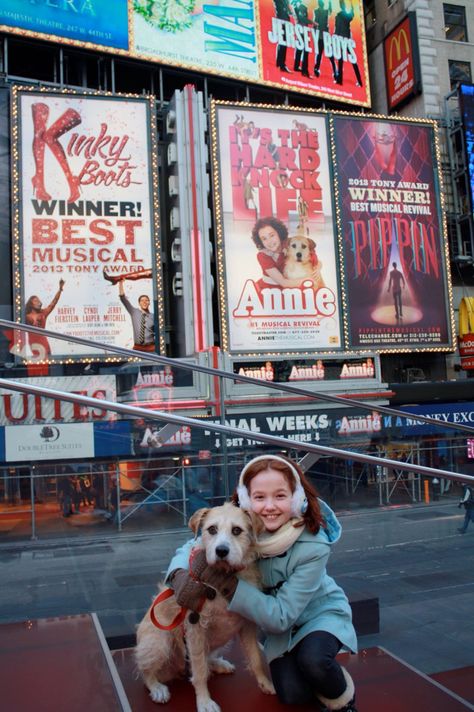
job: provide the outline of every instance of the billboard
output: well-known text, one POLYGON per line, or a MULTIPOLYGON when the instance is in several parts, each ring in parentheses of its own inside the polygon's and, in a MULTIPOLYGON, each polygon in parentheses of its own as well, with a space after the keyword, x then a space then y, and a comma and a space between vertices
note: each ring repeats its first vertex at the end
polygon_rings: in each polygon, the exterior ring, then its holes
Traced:
POLYGON ((292 91, 314 92, 336 101, 350 102, 365 106, 370 106, 370 93, 366 50, 363 5, 362 0, 333 3, 328 0, 258 0, 260 23, 259 32, 261 52, 261 73, 263 80, 292 91))
POLYGON ((0 0, 0 31, 81 46, 197 71, 270 86, 364 106, 371 105, 362 0, 340 0, 337 8, 333 8, 330 0, 212 0, 186 0, 177 3, 158 0, 114 0, 112 13, 109 0, 5 0, 0 0))
POLYGON ((213 73, 222 74, 245 80, 259 80, 258 44, 255 29, 256 23, 254 2, 243 3, 239 0, 214 0, 208 4, 193 0, 188 0, 171 13, 168 3, 160 2, 134 3, 132 12, 133 26, 133 42, 132 53, 144 58, 213 73))
POLYGON ((30 0, 0 0, 0 31, 15 31, 20 34, 49 39, 58 39, 72 44, 89 45, 97 45, 103 48, 128 49, 128 0, 114 0, 112 13, 110 0, 30 0))
POLYGON ((459 89, 460 103, 464 135, 465 141, 466 161, 468 169, 468 182, 469 180, 468 192, 470 200, 471 211, 474 213, 474 85, 468 85, 460 84, 459 89))
POLYGON ((337 252, 326 116, 317 112, 298 109, 271 109, 241 104, 231 105, 215 102, 212 106, 211 114, 214 192, 217 218, 220 312, 223 349, 233 353, 251 353, 306 352, 341 349, 342 345, 340 301, 338 283, 337 252))
POLYGON ((388 110, 391 111, 400 106, 421 90, 421 78, 419 64, 419 52, 417 39, 416 12, 410 12, 395 29, 390 32, 384 40, 384 56, 387 92, 387 98, 388 110))
POLYGON ((372 349, 380 351, 452 350, 453 319, 447 256, 447 246, 440 207, 438 164, 435 154, 435 124, 428 121, 403 121, 333 115, 343 266, 345 281, 348 347, 354 349, 372 349))
MULTIPOLYGON (((141 351, 159 351, 162 347, 161 280, 159 262, 156 159, 156 140, 153 130, 151 99, 70 92, 44 92, 14 87, 12 130, 15 305, 14 320, 68 335, 141 351)), ((71 356, 82 356, 90 351, 88 347, 29 333, 20 353, 24 358, 48 362, 71 356)))

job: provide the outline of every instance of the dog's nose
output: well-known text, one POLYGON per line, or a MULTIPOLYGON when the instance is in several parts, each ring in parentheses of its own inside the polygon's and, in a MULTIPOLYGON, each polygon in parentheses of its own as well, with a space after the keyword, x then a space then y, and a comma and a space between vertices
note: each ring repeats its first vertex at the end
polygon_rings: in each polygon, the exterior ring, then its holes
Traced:
POLYGON ((302 254, 301 252, 297 252, 296 255, 297 260, 301 260, 302 258, 302 254))
POLYGON ((216 547, 216 554, 219 558, 223 559, 224 558, 228 555, 229 551, 229 547, 226 545, 220 545, 216 547))

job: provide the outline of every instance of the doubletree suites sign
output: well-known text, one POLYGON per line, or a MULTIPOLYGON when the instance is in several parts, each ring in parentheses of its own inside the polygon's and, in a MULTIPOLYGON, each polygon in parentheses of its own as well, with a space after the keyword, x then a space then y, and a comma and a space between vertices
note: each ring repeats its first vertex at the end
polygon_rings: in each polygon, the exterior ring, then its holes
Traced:
POLYGON ((373 359, 369 357, 363 360, 327 359, 270 361, 261 362, 239 361, 234 361, 233 370, 236 374, 272 382, 283 383, 318 381, 334 381, 356 379, 375 379, 376 374, 373 359))

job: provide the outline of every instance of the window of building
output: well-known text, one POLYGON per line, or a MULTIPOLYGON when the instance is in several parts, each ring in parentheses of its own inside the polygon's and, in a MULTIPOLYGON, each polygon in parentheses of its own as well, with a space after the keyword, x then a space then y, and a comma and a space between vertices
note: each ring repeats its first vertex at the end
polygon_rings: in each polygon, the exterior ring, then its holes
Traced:
POLYGON ((365 27, 367 31, 376 23, 376 17, 375 0, 367 0, 364 4, 365 27))
POLYGON ((468 42, 465 7, 463 6, 447 4, 443 4, 444 16, 445 34, 445 38, 453 41, 468 42))
POLYGON ((449 70, 451 89, 455 88, 458 83, 465 83, 469 84, 472 83, 471 63, 463 61, 455 60, 448 60, 449 66, 449 70))

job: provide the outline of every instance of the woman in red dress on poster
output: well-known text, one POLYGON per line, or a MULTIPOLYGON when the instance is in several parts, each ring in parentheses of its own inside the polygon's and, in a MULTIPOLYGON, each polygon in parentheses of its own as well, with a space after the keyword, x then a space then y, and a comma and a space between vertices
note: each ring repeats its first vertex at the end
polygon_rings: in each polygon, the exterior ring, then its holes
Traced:
MULTIPOLYGON (((42 303, 38 296, 34 295, 29 298, 25 306, 25 323, 31 326, 42 328, 46 328, 46 321, 48 316, 52 312, 59 300, 64 287, 65 281, 62 279, 59 280, 59 288, 50 304, 46 308, 42 309, 42 303)), ((33 357, 40 359, 47 358, 51 353, 51 348, 47 337, 34 333, 28 332, 28 341, 33 357)))

